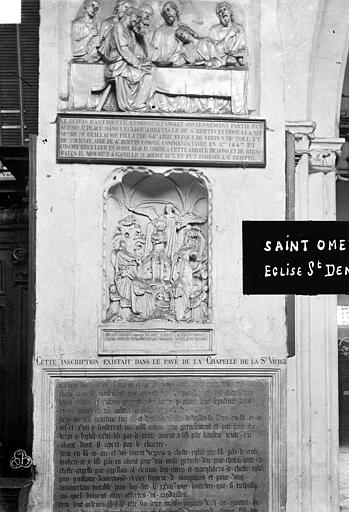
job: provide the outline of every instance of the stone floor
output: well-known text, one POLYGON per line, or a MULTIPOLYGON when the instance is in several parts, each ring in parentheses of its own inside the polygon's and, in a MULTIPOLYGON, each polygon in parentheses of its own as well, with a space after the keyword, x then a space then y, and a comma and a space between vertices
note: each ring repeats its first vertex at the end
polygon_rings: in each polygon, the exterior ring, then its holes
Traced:
POLYGON ((340 512, 349 512, 349 445, 344 446, 340 446, 339 455, 339 460, 340 468, 339 466, 340 482, 340 512))

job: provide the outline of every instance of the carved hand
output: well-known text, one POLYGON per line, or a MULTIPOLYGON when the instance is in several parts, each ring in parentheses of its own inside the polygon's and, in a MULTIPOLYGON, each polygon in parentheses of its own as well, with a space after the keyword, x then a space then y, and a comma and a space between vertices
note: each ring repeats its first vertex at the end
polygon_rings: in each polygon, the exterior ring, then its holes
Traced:
POLYGON ((153 67, 152 63, 148 62, 146 63, 145 63, 141 65, 140 65, 139 69, 141 69, 148 72, 151 71, 151 70, 154 66, 153 67))

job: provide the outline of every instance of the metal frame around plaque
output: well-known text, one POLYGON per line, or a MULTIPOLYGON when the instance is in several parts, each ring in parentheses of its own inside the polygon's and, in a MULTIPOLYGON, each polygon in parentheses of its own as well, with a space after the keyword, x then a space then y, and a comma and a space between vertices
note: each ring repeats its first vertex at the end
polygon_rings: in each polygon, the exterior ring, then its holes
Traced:
MULTIPOLYGON (((169 115, 163 116, 154 114, 134 115, 120 113, 112 115, 108 114, 75 113, 70 112, 68 113, 58 113, 56 121, 57 126, 56 139, 56 158, 58 163, 84 163, 88 164, 92 163, 107 164, 157 165, 194 166, 217 167, 262 168, 266 167, 266 121, 262 119, 237 118, 222 116, 200 116, 194 117, 182 115, 169 115), (169 157, 159 158, 139 158, 132 156, 126 158, 114 156, 107 157, 95 156, 84 156, 82 151, 77 150, 78 154, 68 156, 64 156, 60 150, 62 142, 61 129, 61 122, 65 119, 75 119, 81 119, 128 120, 137 123, 137 120, 155 120, 161 123, 170 123, 176 121, 202 123, 200 122, 210 123, 225 122, 223 123, 253 124, 263 129, 262 142, 262 148, 263 158, 255 161, 233 160, 226 160, 217 158, 207 159, 197 159, 169 157)), ((181 130, 178 126, 178 134, 181 130)))

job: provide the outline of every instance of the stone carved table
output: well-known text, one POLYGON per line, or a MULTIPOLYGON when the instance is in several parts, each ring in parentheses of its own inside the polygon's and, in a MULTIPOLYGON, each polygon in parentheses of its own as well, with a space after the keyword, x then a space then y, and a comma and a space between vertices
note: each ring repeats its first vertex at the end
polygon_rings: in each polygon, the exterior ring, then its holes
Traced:
MULTIPOLYGON (((231 113, 237 115, 244 115, 248 114, 246 103, 248 76, 248 69, 218 69, 196 68, 173 68, 159 67, 154 70, 155 87, 157 92, 174 95, 202 96, 231 98, 231 113)), ((97 108, 103 91, 107 85, 104 76, 104 64, 71 63, 69 75, 69 94, 68 109, 91 110, 97 108)))
POLYGON ((248 70, 217 69, 193 68, 156 68, 155 75, 156 91, 169 94, 176 95, 210 96, 215 97, 231 97, 231 113, 239 115, 247 114, 246 105, 246 97, 248 70))

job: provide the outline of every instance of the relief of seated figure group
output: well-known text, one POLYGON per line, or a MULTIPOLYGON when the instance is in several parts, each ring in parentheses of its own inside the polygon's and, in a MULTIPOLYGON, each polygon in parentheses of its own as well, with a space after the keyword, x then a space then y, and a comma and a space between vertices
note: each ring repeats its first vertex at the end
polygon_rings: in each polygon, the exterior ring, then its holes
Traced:
POLYGON ((201 186, 194 188, 195 182, 190 175, 185 178, 184 185, 189 187, 189 192, 185 197, 180 186, 181 177, 170 178, 160 177, 160 186, 170 194, 155 196, 146 195, 141 192, 152 190, 155 184, 159 185, 159 178, 151 176, 139 182, 133 190, 124 183, 115 188, 109 195, 108 201, 112 203, 110 210, 112 217, 122 217, 116 223, 110 222, 110 243, 108 267, 108 306, 106 312, 105 322, 157 320, 204 323, 208 320, 208 262, 207 191, 201 186))
POLYGON ((101 4, 99 0, 85 0, 81 14, 72 23, 72 63, 98 64, 103 66, 103 80, 91 85, 92 92, 99 94, 95 110, 145 112, 206 112, 221 113, 232 112, 231 97, 235 86, 238 95, 244 96, 248 65, 248 50, 244 23, 236 21, 234 7, 226 1, 215 4, 210 4, 210 17, 216 16, 216 23, 206 26, 204 12, 209 6, 201 7, 201 12, 190 11, 171 0, 160 4, 142 3, 135 4, 130 0, 118 0, 110 16, 100 20, 101 4), (190 86, 184 88, 184 95, 173 82, 187 80, 184 75, 165 72, 179 68, 212 71, 204 76, 189 71, 190 86), (185 20, 192 19, 200 29, 183 22, 181 10, 186 10, 185 20), (208 84, 222 80, 222 87, 216 91, 208 84), (211 76, 213 70, 227 74, 211 76), (207 96, 202 83, 207 81, 207 96), (236 84, 232 84, 232 70, 236 84), (239 77, 235 71, 240 71, 239 77))

